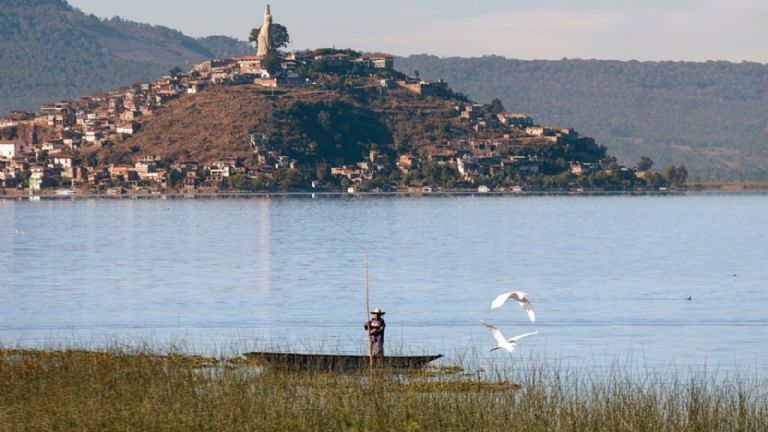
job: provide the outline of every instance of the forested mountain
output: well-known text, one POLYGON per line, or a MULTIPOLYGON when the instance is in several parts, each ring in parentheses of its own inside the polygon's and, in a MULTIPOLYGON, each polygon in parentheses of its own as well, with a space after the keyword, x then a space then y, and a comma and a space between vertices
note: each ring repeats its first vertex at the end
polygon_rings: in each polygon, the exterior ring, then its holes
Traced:
POLYGON ((0 116, 13 109, 37 110, 42 103, 89 94, 93 92, 131 84, 135 80, 147 81, 167 73, 174 66, 184 67, 207 58, 221 55, 242 54, 248 47, 247 43, 223 36, 194 39, 172 29, 127 21, 117 18, 103 20, 73 8, 65 0, 0 0, 0 116))
POLYGON ((441 58, 425 55, 396 59, 396 68, 405 72, 417 71, 426 79, 447 79, 453 88, 477 100, 487 101, 499 96, 508 109, 529 114, 540 123, 575 128, 585 135, 594 137, 627 164, 633 163, 642 155, 650 156, 658 166, 685 164, 691 174, 691 180, 742 181, 768 181, 768 65, 749 63, 709 62, 703 63, 582 60, 538 61, 513 60, 495 56, 476 58, 441 58))

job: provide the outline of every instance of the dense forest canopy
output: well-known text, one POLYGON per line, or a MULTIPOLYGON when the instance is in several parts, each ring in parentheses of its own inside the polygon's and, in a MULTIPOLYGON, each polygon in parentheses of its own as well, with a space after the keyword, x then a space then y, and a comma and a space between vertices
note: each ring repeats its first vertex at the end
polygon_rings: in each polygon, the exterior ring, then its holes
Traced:
POLYGON ((708 62, 704 63, 582 60, 538 61, 513 60, 495 56, 476 58, 441 58, 425 55, 396 59, 396 68, 406 72, 419 71, 426 79, 445 78, 457 90, 486 103, 498 96, 508 110, 527 113, 541 123, 575 128, 586 135, 594 137, 627 165, 644 155, 651 155, 658 165, 685 164, 691 172, 691 180, 742 181, 768 181, 768 65, 753 63, 708 62))

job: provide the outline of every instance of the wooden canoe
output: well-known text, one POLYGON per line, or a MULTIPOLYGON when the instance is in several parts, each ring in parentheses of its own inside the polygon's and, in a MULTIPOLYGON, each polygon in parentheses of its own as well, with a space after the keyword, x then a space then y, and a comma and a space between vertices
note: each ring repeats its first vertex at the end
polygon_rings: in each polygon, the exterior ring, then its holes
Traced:
MULTIPOLYGON (((369 368, 369 357, 362 355, 336 355, 281 353, 270 352, 249 352, 242 355, 248 359, 264 365, 296 369, 341 370, 364 370, 369 368)), ((374 359, 375 367, 383 369, 417 369, 426 366, 429 362, 441 358, 443 354, 423 356, 386 356, 382 359, 374 359)))

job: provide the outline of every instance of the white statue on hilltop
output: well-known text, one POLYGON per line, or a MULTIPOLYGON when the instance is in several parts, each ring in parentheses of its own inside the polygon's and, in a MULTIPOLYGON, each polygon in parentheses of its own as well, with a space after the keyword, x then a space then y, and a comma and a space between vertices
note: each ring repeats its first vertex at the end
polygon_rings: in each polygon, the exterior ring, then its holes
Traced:
POLYGON ((270 38, 270 29, 272 22, 272 18, 269 4, 267 4, 265 10, 263 24, 260 30, 257 41, 258 46, 257 49, 257 56, 266 56, 271 49, 270 38))

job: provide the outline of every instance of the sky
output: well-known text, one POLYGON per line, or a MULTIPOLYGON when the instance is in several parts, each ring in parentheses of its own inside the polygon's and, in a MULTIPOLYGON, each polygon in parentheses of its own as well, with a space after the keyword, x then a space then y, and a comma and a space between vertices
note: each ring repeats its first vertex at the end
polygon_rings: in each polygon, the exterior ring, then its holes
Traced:
MULTIPOLYGON (((423 54, 468 57, 495 55, 520 59, 554 59, 569 58, 655 61, 664 60, 702 61, 713 60, 768 62, 768 0, 474 0, 394 0, 370 2, 359 0, 275 0, 270 2, 274 21, 286 26, 293 42, 290 48, 297 49, 326 47, 351 48, 364 51, 383 51, 398 55, 423 54)), ((129 20, 171 27, 191 36, 225 35, 246 40, 251 28, 260 26, 265 0, 68 0, 84 12, 105 18, 119 16, 129 20)))

